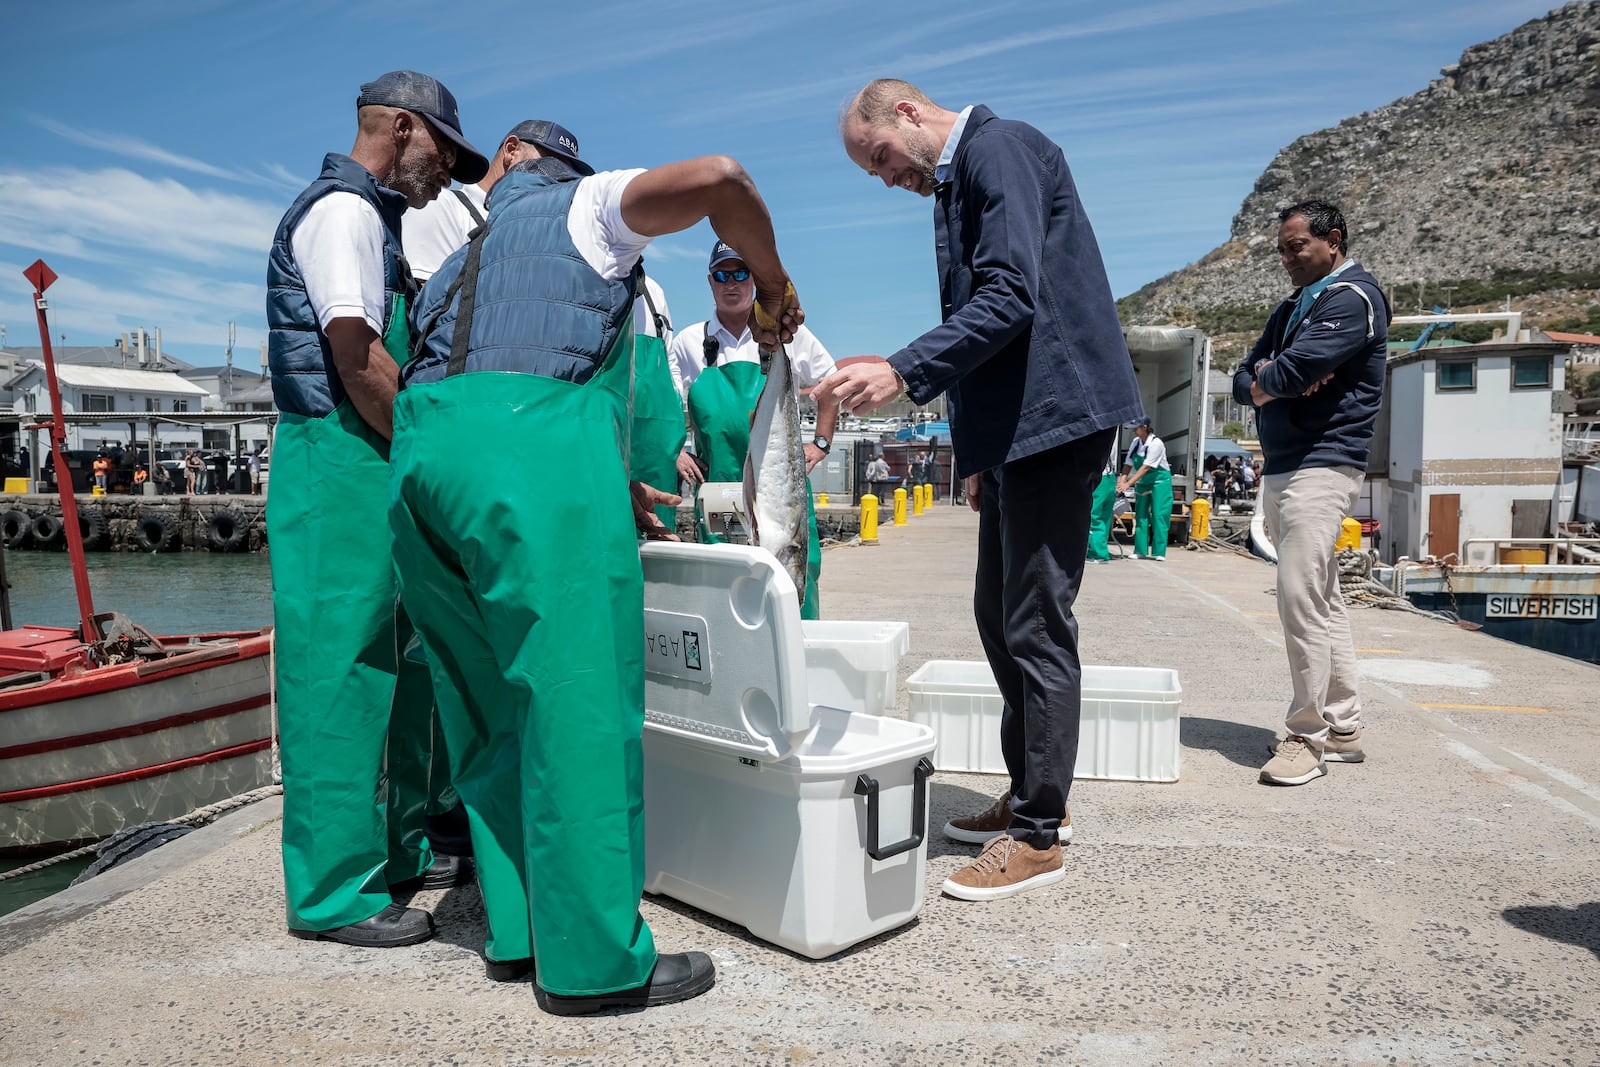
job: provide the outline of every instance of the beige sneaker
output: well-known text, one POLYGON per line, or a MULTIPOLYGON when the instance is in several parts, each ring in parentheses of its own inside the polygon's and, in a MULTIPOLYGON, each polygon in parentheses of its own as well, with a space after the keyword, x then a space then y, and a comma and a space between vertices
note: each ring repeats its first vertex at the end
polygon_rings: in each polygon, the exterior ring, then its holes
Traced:
POLYGON ((991 839, 974 861, 946 880, 942 887, 945 894, 962 900, 987 901, 1007 897, 1063 880, 1065 876, 1062 847, 1058 842, 1043 850, 1035 849, 1005 833, 991 839))
POLYGON ((1281 785, 1298 785, 1307 783, 1326 773, 1325 765, 1320 754, 1310 747, 1306 739, 1297 735, 1291 735, 1278 744, 1275 754, 1260 771, 1260 780, 1265 783, 1281 785))
POLYGON ((1342 735, 1334 731, 1329 731, 1323 752, 1324 762, 1347 763, 1362 763, 1365 757, 1361 743, 1362 731, 1358 725, 1352 733, 1342 735))
MULTIPOLYGON (((970 844, 982 844, 1003 833, 1011 826, 1011 812, 1008 792, 982 813, 952 820, 945 824, 944 833, 949 839, 970 844)), ((1062 843, 1070 842, 1072 835, 1070 819, 1070 808, 1067 809, 1058 830, 1058 840, 1062 843)))

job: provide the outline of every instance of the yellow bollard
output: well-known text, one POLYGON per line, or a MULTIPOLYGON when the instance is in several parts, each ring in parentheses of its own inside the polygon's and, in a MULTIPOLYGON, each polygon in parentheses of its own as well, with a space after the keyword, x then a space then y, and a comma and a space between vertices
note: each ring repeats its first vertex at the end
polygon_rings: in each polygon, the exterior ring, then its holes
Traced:
POLYGON ((906 526, 907 504, 907 491, 903 486, 894 490, 893 519, 893 526, 906 526))
POLYGON ((878 540, 878 498, 871 494, 864 494, 861 501, 860 524, 860 539, 863 544, 876 544, 878 540))
POLYGON ((1208 499, 1202 497, 1196 499, 1191 506, 1191 524, 1190 535, 1191 539, 1204 539, 1210 537, 1210 512, 1211 504, 1208 499))
POLYGON ((923 499, 922 486, 918 485, 913 487, 912 500, 912 516, 920 516, 923 512, 923 499))
POLYGON ((821 507, 825 507, 829 506, 829 499, 826 492, 819 492, 816 496, 816 506, 821 507))
POLYGON ((1352 549, 1359 550, 1361 546, 1361 523, 1352 517, 1345 517, 1341 523, 1341 531, 1335 543, 1335 550, 1352 549))

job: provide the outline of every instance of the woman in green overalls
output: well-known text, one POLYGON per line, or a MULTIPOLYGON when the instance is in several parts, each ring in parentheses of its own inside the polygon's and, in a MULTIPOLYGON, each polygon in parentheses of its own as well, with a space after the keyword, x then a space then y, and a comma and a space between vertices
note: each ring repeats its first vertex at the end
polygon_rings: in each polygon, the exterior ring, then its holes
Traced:
POLYGON ((1139 442, 1130 451, 1119 489, 1133 487, 1135 491, 1135 556, 1142 559, 1165 560, 1173 500, 1170 466, 1163 441, 1152 433, 1150 421, 1146 418, 1136 423, 1134 428, 1139 442))

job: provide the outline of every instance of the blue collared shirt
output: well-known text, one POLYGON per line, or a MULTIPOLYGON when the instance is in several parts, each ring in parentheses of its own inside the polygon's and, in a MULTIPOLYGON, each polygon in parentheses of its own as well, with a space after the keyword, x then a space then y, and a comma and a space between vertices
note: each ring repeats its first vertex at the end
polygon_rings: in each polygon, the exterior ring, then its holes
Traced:
POLYGON ((959 144, 972 109, 971 105, 961 111, 944 145, 936 164, 935 175, 936 182, 943 183, 950 180, 950 169, 955 152, 959 144))

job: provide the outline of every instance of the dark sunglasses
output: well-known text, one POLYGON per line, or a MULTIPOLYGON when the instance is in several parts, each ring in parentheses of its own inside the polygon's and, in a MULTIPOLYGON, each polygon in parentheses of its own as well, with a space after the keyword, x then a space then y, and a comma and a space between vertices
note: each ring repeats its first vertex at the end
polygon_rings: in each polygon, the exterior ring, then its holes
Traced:
POLYGON ((751 272, 747 269, 730 270, 713 270, 710 275, 717 283, 743 282, 749 279, 751 272))

